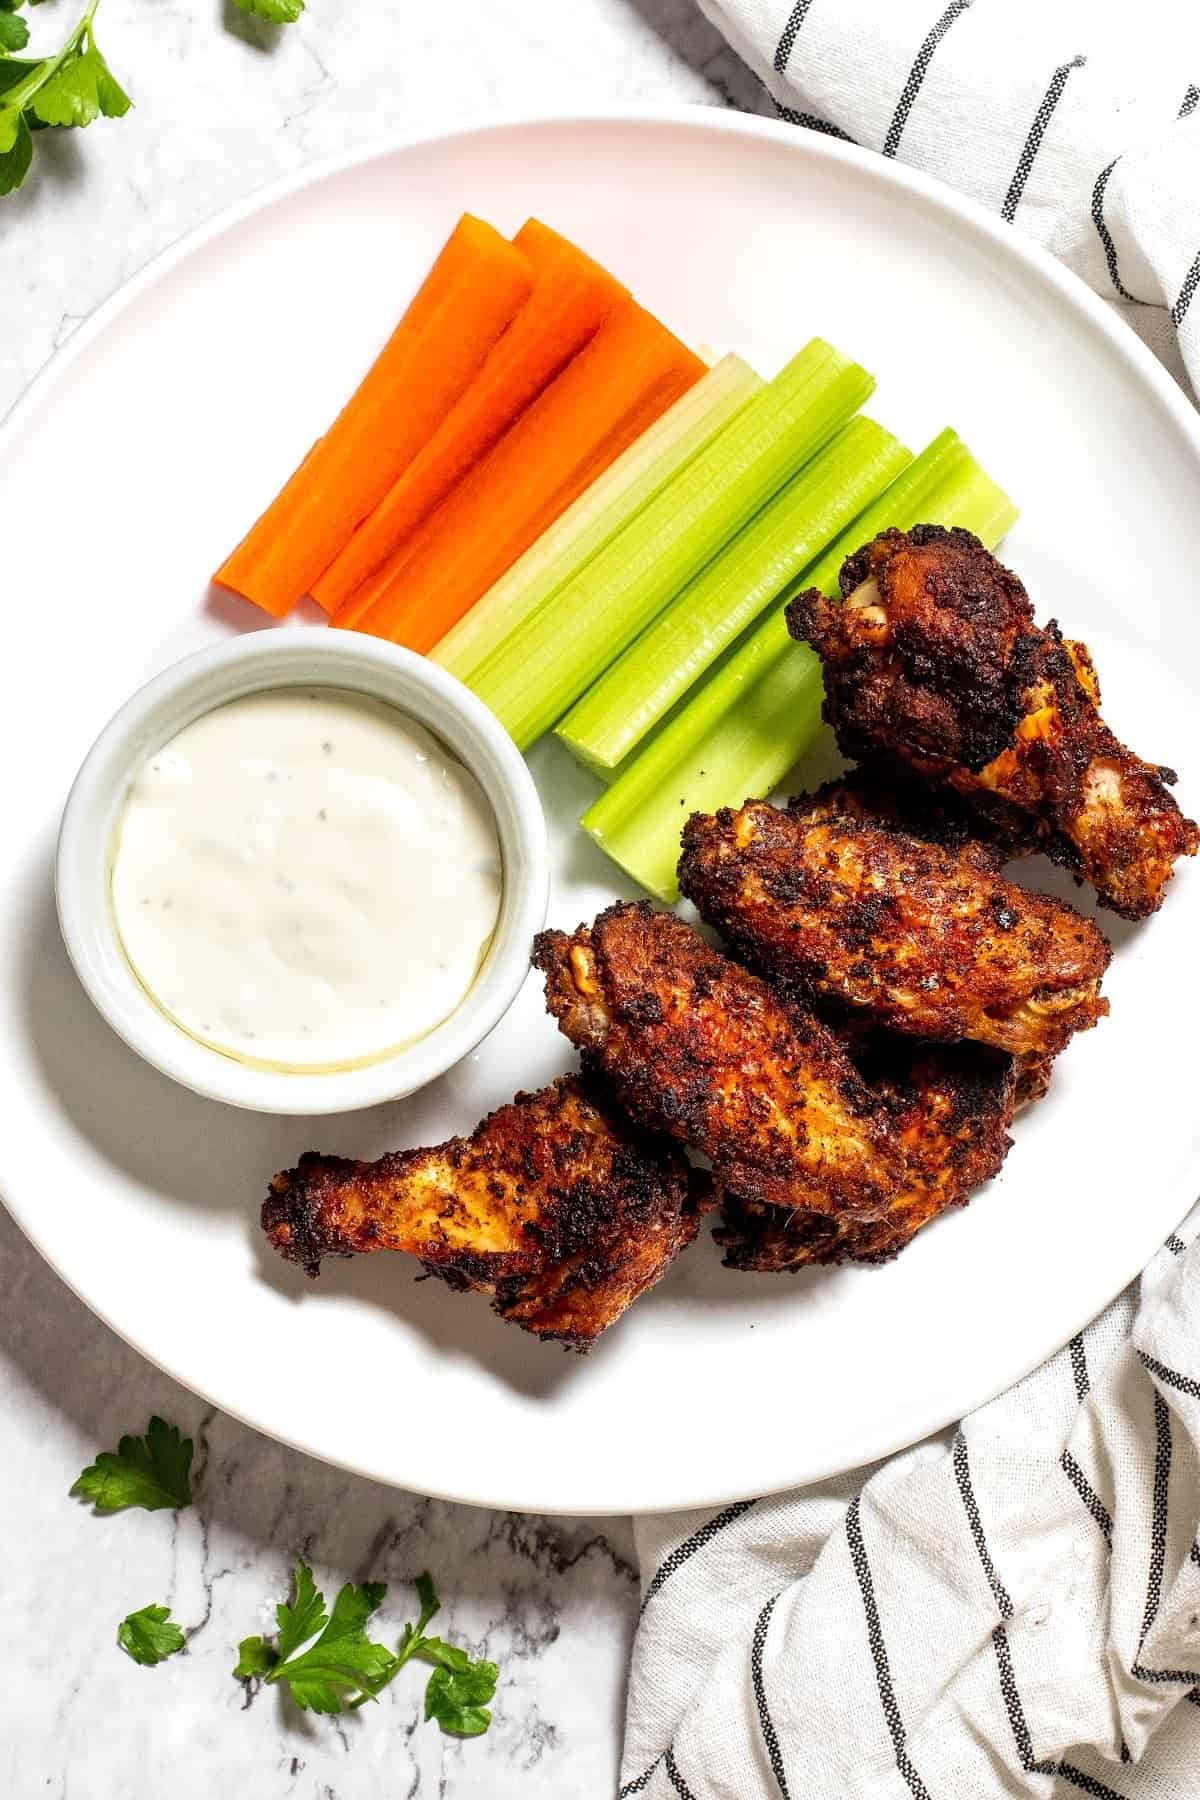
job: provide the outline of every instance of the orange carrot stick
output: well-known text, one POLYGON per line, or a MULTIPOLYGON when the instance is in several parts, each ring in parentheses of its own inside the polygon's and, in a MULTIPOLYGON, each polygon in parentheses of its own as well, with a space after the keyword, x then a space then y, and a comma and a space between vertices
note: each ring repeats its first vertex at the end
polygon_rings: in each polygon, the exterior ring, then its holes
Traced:
POLYGON ((390 339, 339 416, 213 578, 280 617, 312 586, 355 529, 434 432, 479 371, 491 349, 531 292, 534 274, 529 257, 482 221, 464 214, 390 339))
POLYGON ((585 344, 611 309, 627 296, 627 290, 583 252, 536 220, 530 220, 513 240, 532 262, 536 277, 530 297, 494 347, 477 376, 434 433, 314 585, 313 596, 332 614, 393 556, 397 548, 585 344))
POLYGON ((417 651, 427 651, 616 456, 704 373, 705 364, 637 304, 629 299, 616 308, 581 352, 413 534, 389 565, 354 595, 332 621, 391 639, 417 651))

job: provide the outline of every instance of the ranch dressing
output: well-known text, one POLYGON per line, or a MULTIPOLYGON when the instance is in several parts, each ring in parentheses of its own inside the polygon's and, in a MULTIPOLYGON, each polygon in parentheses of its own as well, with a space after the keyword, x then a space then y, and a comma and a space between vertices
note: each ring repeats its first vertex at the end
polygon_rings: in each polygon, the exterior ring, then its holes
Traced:
POLYGON ((494 817, 477 781, 421 727, 384 703, 335 689, 281 689, 227 703, 193 722, 147 761, 132 785, 115 846, 111 893, 119 935, 133 970, 161 1008, 188 1033, 227 1054, 254 1063, 299 1070, 329 1069, 373 1061, 427 1034, 454 1011, 474 981, 498 918, 502 870, 494 817))

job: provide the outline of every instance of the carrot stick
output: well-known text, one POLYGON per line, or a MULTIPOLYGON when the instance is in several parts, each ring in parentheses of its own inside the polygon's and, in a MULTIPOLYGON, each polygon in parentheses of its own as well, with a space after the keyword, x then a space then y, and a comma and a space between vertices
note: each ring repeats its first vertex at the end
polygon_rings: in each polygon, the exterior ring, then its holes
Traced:
POLYGON ((490 353, 482 368, 434 433, 311 589, 315 598, 332 614, 392 556, 397 548, 585 344, 614 305, 627 297, 627 290, 583 252, 536 220, 530 220, 512 241, 532 262, 536 276, 530 297, 490 353))
POLYGON ((352 533, 434 432, 479 371, 491 349, 532 290, 534 274, 529 257, 483 221, 464 214, 401 321, 347 405, 213 579, 280 617, 311 587, 352 533))
POLYGON ((706 365, 636 303, 628 299, 610 314, 591 341, 414 533, 388 565, 338 612, 332 623, 372 633, 426 652, 617 455, 703 374, 706 365))

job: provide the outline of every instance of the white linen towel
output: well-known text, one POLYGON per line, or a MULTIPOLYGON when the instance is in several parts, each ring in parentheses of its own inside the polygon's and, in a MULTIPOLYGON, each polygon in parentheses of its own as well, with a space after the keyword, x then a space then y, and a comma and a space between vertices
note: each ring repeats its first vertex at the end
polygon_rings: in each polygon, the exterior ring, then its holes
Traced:
MULTIPOLYGON (((781 1496, 635 1521, 644 1593, 629 1688, 621 1800, 995 1800, 998 1796, 1111 1800, 1200 1800, 1200 1240, 1200 1207, 1130 1290, 1043 1368, 948 1432, 871 1469, 781 1496)), ((784 119, 900 158, 974 196, 1038 240, 1110 301, 1178 376, 1200 385, 1200 154, 1200 7, 1190 0, 896 0, 699 0, 703 9, 762 78, 784 119)))

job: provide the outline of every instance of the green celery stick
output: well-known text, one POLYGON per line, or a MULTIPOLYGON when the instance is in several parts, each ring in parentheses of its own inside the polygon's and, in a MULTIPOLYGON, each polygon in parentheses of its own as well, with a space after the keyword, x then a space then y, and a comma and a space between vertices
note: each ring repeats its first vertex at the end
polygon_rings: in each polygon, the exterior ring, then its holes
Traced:
POLYGON ((727 354, 707 372, 607 468, 446 635, 432 651, 430 658, 464 682, 525 621, 554 601, 560 590, 734 418, 765 383, 740 357, 727 354))
POLYGON ((757 616, 912 460, 911 454, 874 420, 861 416, 851 420, 831 443, 779 492, 633 642, 556 727, 556 732, 582 763, 600 774, 611 770, 630 754, 757 616))
POLYGON ((1016 509, 952 431, 944 431, 891 485, 740 641, 640 752, 628 759, 609 787, 584 815, 581 824, 621 867, 659 899, 672 904, 678 897, 676 870, 682 826, 693 811, 711 811, 771 792, 784 778, 819 732, 823 691, 819 658, 788 636, 783 610, 794 591, 814 586, 836 596, 842 560, 883 529, 927 522, 965 526, 993 548, 1016 519, 1016 509))
POLYGON ((815 454, 862 404, 874 385, 871 377, 822 340, 812 340, 696 457, 559 592, 552 609, 532 615, 474 671, 468 684, 488 704, 522 750, 552 726, 619 653, 806 460, 815 454))

